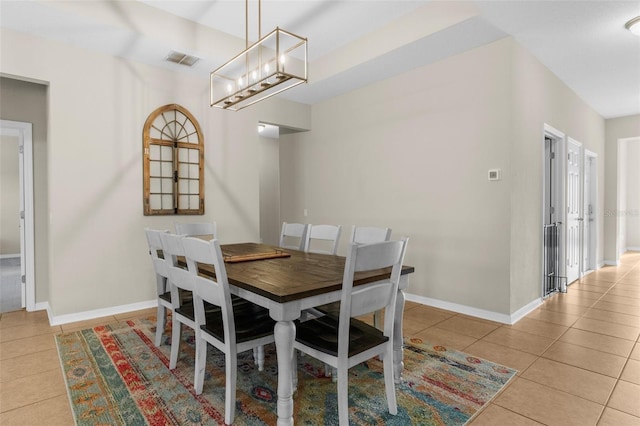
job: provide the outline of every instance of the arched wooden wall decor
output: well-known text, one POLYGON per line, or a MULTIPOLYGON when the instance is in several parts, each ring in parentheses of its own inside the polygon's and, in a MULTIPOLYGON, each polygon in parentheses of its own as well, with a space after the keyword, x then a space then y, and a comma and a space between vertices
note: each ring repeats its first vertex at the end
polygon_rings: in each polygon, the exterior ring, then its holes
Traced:
POLYGON ((158 108, 150 114, 145 123, 143 131, 143 202, 145 215, 173 215, 204 214, 204 139, 198 122, 188 110, 178 104, 170 104, 158 108))

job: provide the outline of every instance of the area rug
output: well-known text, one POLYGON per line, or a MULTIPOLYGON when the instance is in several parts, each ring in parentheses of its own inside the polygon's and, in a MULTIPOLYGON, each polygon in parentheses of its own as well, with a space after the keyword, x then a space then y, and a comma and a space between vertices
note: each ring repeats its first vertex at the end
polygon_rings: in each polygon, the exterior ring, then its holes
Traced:
MULTIPOLYGON (((155 317, 107 325, 56 336, 59 354, 76 423, 81 425, 224 425, 224 356, 209 346, 204 391, 200 396, 193 391, 194 354, 195 346, 193 333, 185 329, 177 369, 169 370, 169 335, 165 334, 163 344, 158 348, 154 346, 155 317)), ((433 346, 418 339, 407 339, 404 354, 404 369, 402 383, 397 386, 398 414, 394 417, 387 412, 381 361, 374 359, 351 369, 349 379, 350 425, 464 425, 515 376, 515 370, 440 346, 433 346)), ((251 351, 239 354, 235 425, 276 425, 277 385, 277 362, 274 345, 265 346, 265 370, 259 373, 254 363, 251 351)), ((298 388, 294 396, 294 420, 297 425, 338 425, 336 384, 324 374, 324 365, 308 356, 298 357, 298 388)))

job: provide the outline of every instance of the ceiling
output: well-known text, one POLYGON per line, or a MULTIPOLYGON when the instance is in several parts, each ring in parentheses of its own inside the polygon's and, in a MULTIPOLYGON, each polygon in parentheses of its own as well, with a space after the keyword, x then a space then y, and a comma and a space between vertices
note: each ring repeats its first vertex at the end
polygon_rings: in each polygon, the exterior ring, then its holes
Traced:
MULTIPOLYGON (((640 114, 640 38, 623 28, 626 21, 640 14, 640 1, 470 1, 352 0, 262 0, 261 25, 263 35, 277 26, 309 39, 309 83, 284 92, 280 96, 303 103, 313 104, 363 86, 445 58, 508 36, 513 36, 587 103, 605 118, 640 114)), ((77 1, 20 1, 0 0, 0 25, 85 48, 208 78, 209 73, 245 47, 245 4, 242 0, 116 1, 93 0, 77 1), (202 58, 191 68, 164 61, 170 49, 202 58)), ((256 41, 258 34, 258 3, 253 0, 249 2, 249 40, 256 41)))

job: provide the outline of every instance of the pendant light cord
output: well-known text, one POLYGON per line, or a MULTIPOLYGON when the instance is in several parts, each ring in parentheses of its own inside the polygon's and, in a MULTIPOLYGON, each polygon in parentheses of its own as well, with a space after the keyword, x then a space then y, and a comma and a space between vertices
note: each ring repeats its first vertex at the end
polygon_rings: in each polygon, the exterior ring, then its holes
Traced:
POLYGON ((261 0, 258 0, 258 40, 262 39, 261 38, 261 0))
POLYGON ((246 48, 247 50, 249 46, 248 35, 248 0, 245 0, 245 36, 246 48))
MULTIPOLYGON (((246 48, 247 50, 249 46, 248 33, 248 20, 249 22, 248 13, 248 4, 249 0, 245 0, 245 40, 246 48)), ((258 0, 258 40, 262 39, 261 38, 261 0, 258 0)))

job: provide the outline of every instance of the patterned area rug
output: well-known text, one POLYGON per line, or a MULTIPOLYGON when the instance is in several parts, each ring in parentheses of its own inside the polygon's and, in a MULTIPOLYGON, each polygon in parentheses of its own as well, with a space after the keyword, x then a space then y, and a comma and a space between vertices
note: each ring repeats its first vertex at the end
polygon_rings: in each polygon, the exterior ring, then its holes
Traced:
MULTIPOLYGON (((155 317, 93 328, 56 336, 57 343, 71 404, 78 425, 207 425, 224 424, 224 357, 209 345, 204 391, 199 397, 193 392, 194 338, 192 333, 184 331, 181 355, 176 370, 168 370, 170 348, 167 334, 160 348, 154 347, 155 317)), ((350 369, 349 386, 350 423, 357 425, 464 425, 485 404, 493 398, 514 375, 517 371, 440 346, 431 346, 419 339, 408 339, 405 349, 403 381, 397 386, 398 414, 394 417, 387 412, 381 361, 375 359, 350 369)), ((272 425, 276 423, 277 360, 273 344, 265 347, 265 370, 259 373, 254 365, 251 351, 239 355, 239 364, 235 425, 272 425)), ((295 407, 294 418, 297 425, 338 425, 335 382, 324 376, 324 366, 309 356, 298 357, 298 390, 294 395, 295 407)))

